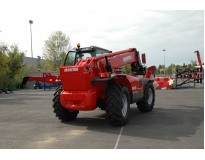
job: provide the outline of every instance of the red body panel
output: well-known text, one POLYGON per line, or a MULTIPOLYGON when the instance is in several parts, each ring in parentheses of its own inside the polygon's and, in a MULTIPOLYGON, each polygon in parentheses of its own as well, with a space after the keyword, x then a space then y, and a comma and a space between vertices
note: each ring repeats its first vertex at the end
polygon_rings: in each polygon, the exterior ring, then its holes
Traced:
POLYGON ((124 77, 119 76, 121 77, 115 77, 114 80, 115 82, 119 84, 119 83, 123 84, 127 87, 129 92, 131 92, 139 90, 143 90, 144 88, 144 82, 140 79, 136 77, 128 75, 127 75, 124 77))
POLYGON ((74 66, 63 66, 60 68, 60 72, 61 82, 64 90, 67 91, 88 91, 92 86, 90 81, 94 78, 96 74, 96 70, 95 67, 96 67, 93 62, 95 59, 92 58, 91 60, 89 59, 82 60, 74 66), (90 70, 86 69, 86 66, 90 66, 90 70))
POLYGON ((44 78, 41 76, 34 76, 36 77, 29 76, 28 81, 37 81, 44 82, 44 78))
POLYGON ((55 76, 50 73, 43 73, 43 78, 45 78, 45 82, 49 84, 58 84, 56 81, 56 76, 55 76))
POLYGON ((97 98, 97 93, 95 88, 94 88, 87 91, 81 91, 77 92, 67 91, 62 91, 60 97, 61 104, 67 109, 70 110, 94 110, 96 108, 97 98))
POLYGON ((168 82, 174 78, 164 77, 157 77, 153 79, 155 80, 155 81, 158 85, 156 89, 170 89, 171 88, 171 84, 168 82))
POLYGON ((147 70, 146 74, 145 74, 144 78, 153 78, 151 76, 155 73, 156 67, 154 66, 150 66, 147 70))

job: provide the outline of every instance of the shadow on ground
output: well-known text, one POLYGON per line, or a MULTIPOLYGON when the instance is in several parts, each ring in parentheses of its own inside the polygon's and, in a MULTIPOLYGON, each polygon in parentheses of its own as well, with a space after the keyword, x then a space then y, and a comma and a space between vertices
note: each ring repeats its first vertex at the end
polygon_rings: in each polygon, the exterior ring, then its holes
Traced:
MULTIPOLYGON (((136 107, 132 107, 130 111, 129 123, 125 126, 122 134, 125 135, 135 137, 140 137, 154 139, 174 141, 178 141, 180 137, 189 137, 195 134, 196 130, 204 121, 204 108, 199 106, 178 106, 185 109, 174 108, 172 109, 155 108, 152 112, 144 113, 139 111, 136 107)), ((94 117, 79 117, 75 120, 70 122, 65 123, 65 124, 81 126, 86 126, 88 130, 96 132, 103 132, 108 133, 119 134, 119 132, 115 133, 122 127, 115 127, 111 126, 106 118, 105 112, 94 117)))

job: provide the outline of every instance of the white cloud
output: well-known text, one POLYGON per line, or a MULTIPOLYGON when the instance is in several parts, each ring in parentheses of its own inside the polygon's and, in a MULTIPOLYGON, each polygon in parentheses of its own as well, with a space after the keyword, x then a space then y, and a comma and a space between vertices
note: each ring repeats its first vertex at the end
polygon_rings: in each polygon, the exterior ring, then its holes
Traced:
MULTIPOLYGON (((12 1, 16 4, 9 7, 12 8, 3 8, 6 10, 0 10, 0 31, 0 40, 9 44, 14 43, 18 43, 21 50, 27 50, 27 56, 31 56, 31 40, 29 19, 33 20, 32 31, 33 48, 34 58, 38 55, 42 56, 42 49, 44 42, 53 31, 61 30, 70 36, 73 48, 79 41, 82 46, 87 46, 94 45, 109 49, 113 51, 122 50, 133 47, 138 49, 142 53, 146 53, 147 57, 147 65, 156 65, 163 64, 164 58, 162 49, 166 49, 165 57, 167 66, 173 63, 182 65, 184 63, 189 63, 191 59, 197 60, 196 56, 194 53, 195 50, 199 50, 201 54, 202 59, 204 59, 204 11, 190 10, 144 10, 139 4, 128 3, 122 2, 116 3, 108 1, 87 3, 83 1, 77 1, 70 3, 61 0, 54 4, 54 1, 37 1, 30 3, 26 1, 12 1), (95 4, 93 8, 93 3, 95 4)), ((154 4, 152 2, 148 2, 149 6, 154 4)), ((6 1, 7 7, 10 1, 6 1)), ((171 3, 168 1, 167 5, 171 3)))

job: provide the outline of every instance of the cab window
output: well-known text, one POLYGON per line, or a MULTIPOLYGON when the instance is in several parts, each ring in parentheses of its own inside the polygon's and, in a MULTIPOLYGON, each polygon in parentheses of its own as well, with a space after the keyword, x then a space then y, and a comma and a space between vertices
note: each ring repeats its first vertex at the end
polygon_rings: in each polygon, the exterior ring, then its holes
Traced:
POLYGON ((75 58, 76 52, 72 51, 68 53, 64 64, 66 66, 70 65, 74 65, 75 61, 75 58))
POLYGON ((81 54, 77 54, 76 58, 76 62, 81 59, 85 59, 89 57, 92 57, 91 53, 79 53, 81 54))
POLYGON ((109 51, 97 48, 96 49, 96 56, 103 55, 101 54, 108 53, 109 51))

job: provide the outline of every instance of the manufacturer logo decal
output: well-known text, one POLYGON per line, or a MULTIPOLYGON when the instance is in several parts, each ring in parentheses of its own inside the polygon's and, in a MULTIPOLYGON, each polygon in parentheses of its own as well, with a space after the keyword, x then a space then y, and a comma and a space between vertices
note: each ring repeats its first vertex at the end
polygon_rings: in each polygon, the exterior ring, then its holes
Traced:
POLYGON ((127 56, 123 58, 123 62, 124 62, 128 61, 132 59, 132 56, 130 55, 128 56, 127 56))
POLYGON ((78 71, 78 68, 66 68, 65 67, 64 72, 71 72, 78 71))

